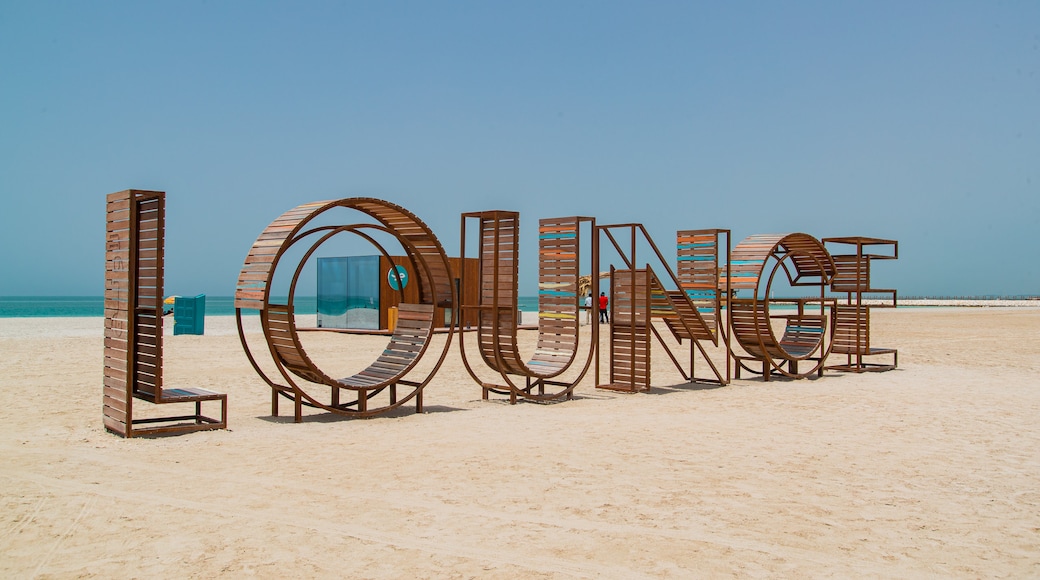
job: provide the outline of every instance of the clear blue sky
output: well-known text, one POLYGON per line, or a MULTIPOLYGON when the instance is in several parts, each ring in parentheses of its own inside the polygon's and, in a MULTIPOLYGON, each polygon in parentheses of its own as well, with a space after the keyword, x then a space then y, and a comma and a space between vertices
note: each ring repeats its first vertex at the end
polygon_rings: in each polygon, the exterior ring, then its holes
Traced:
MULTIPOLYGON (((901 259, 877 269, 878 284, 897 287, 902 294, 1040 294, 1040 2, 882 1, 858 2, 235 2, 3 1, 0 9, 0 295, 102 295, 105 194, 131 187, 167 191, 167 293, 231 295, 243 259, 254 238, 276 215, 302 202, 353 196, 378 196, 412 209, 434 229, 451 254, 457 249, 460 212, 514 208, 530 226, 541 217, 584 214, 604 222, 641 221, 667 250, 678 228, 731 227, 735 241, 753 233, 803 231, 817 236, 864 235, 899 239, 901 259)), ((535 292, 536 241, 528 235, 523 270, 532 274, 520 293, 535 292)))

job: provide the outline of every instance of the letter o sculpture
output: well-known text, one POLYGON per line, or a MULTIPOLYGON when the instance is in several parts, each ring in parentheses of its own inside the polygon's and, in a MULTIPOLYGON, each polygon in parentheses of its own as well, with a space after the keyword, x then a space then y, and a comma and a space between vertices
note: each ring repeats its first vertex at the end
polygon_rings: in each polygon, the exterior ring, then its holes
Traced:
POLYGON ((294 400, 296 422, 302 421, 302 405, 356 417, 365 417, 387 412, 415 398, 417 412, 422 412, 422 391, 439 369, 449 349, 455 324, 456 291, 448 258, 440 242, 425 223, 403 207, 375 198, 347 198, 339 200, 307 203, 285 212, 264 229, 250 249, 239 276, 235 297, 236 316, 240 341, 253 368, 272 389, 272 415, 278 415, 278 397, 288 397, 294 400), (332 379, 315 365, 300 343, 292 309, 296 286, 305 263, 320 245, 338 233, 349 232, 366 239, 388 258, 390 254, 367 231, 381 232, 392 235, 402 245, 417 275, 419 288, 419 304, 401 304, 399 322, 385 350, 365 370, 346 378, 332 379), (258 365, 245 336, 242 319, 242 309, 258 309, 268 349, 284 383, 271 378, 258 365), (321 234, 296 265, 286 305, 271 303, 272 282, 284 254, 296 244, 316 234, 321 234), (452 316, 448 335, 436 364, 421 379, 405 379, 425 353, 434 331, 433 315, 436 307, 451 308, 452 316), (315 219, 336 208, 353 209, 378 222, 346 225, 312 225, 315 219), (370 408, 369 400, 389 389, 389 403, 370 408), (357 397, 341 403, 341 391, 351 392, 357 397), (327 400, 315 393, 323 390, 329 393, 327 400), (399 385, 411 391, 398 394, 399 385))

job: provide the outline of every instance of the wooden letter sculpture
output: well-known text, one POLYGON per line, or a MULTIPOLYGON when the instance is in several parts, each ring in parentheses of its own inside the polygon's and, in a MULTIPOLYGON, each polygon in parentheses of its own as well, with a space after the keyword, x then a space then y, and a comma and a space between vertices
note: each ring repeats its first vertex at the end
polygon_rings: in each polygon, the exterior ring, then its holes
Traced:
POLYGON ((823 365, 834 339, 833 324, 834 300, 825 296, 825 291, 835 273, 834 261, 821 242, 807 233, 754 235, 745 238, 733 249, 731 266, 724 281, 737 290, 752 290, 751 298, 733 298, 729 300, 732 315, 732 333, 746 354, 734 353, 737 379, 742 368, 758 374, 759 370, 746 365, 746 361, 761 362, 761 373, 767 382, 774 371, 791 378, 803 378, 817 371, 822 377, 823 365), (774 284, 778 272, 784 272, 791 287, 809 286, 819 288, 819 298, 773 298, 774 284), (794 310, 773 314, 770 305, 778 305, 794 310), (778 338, 773 320, 784 323, 783 335, 778 338), (812 367, 799 369, 800 360, 814 363, 812 367))
POLYGON ((599 385, 597 353, 597 387, 624 392, 636 392, 650 390, 652 338, 659 344, 685 380, 726 384, 730 381, 728 359, 725 373, 718 369, 704 348, 708 342, 718 347, 720 340, 720 301, 717 282, 719 237, 724 234, 728 241, 728 230, 696 230, 677 233, 678 276, 640 223, 600 225, 596 229, 610 243, 625 266, 622 270, 611 267, 609 381, 599 385), (654 324, 655 320, 661 322, 675 341, 689 343, 689 370, 685 368, 654 324), (639 269, 636 253, 640 242, 648 246, 660 270, 654 270, 649 263, 639 269), (713 376, 703 378, 694 376, 694 364, 698 351, 711 370, 713 376))
POLYGON ((897 304, 896 290, 873 288, 871 282, 871 267, 873 261, 898 259, 898 241, 892 240, 854 236, 856 237, 824 238, 824 244, 846 248, 847 253, 832 255, 836 266, 836 273, 831 285, 832 291, 846 294, 845 304, 836 305, 835 336, 833 354, 845 355, 844 363, 829 365, 828 369, 850 372, 884 371, 896 368, 899 354, 896 349, 872 346, 870 332, 870 312, 872 308, 895 308, 897 304), (873 303, 867 304, 863 296, 868 293, 876 298, 873 303), (875 358, 882 355, 891 355, 890 361, 875 358))
POLYGON ((302 407, 307 406, 353 417, 366 417, 392 410, 414 398, 417 412, 422 412, 422 391, 442 364, 450 345, 454 322, 456 291, 449 261, 439 241, 421 220, 400 206, 373 198, 350 198, 304 204, 285 212, 265 229, 251 247, 239 276, 235 299, 240 339, 248 359, 256 371, 272 389, 272 415, 277 416, 279 396, 293 399, 295 421, 302 422, 302 407), (328 239, 346 231, 367 240, 389 259, 389 253, 367 232, 379 232, 391 235, 401 244, 418 275, 419 303, 399 305, 398 322, 386 348, 367 368, 353 375, 338 379, 329 376, 315 365, 301 344, 294 316, 293 301, 301 272, 309 257, 328 239), (406 379, 426 351, 433 335, 435 306, 451 309, 453 320, 439 360, 423 379, 406 379), (259 366, 249 346, 242 324, 242 309, 258 309, 267 346, 283 382, 270 377, 259 366), (285 304, 272 300, 271 287, 278 267, 286 251, 311 236, 319 237, 306 251, 296 267, 285 304), (327 213, 338 208, 355 210, 379 222, 336 226, 312 224, 318 217, 321 224, 328 219, 327 213), (353 394, 347 401, 340 401, 342 391, 353 394), (399 385, 411 390, 399 397, 399 385), (317 391, 327 391, 328 398, 322 397, 317 391), (384 399, 376 399, 382 392, 384 399))
POLYGON ((163 383, 163 309, 165 192, 128 190, 107 196, 104 357, 103 418, 105 429, 128 438, 147 434, 174 433, 227 428, 227 396, 198 388, 164 388, 163 383), (195 414, 156 418, 133 418, 135 398, 158 404, 171 403, 195 403, 195 414), (203 416, 201 406, 203 401, 220 401, 221 415, 219 420, 203 416))
MULTIPOLYGON (((594 325, 588 356, 576 377, 561 378, 577 359, 580 325, 578 292, 580 275, 581 223, 589 223, 590 238, 595 229, 594 218, 574 217, 544 219, 539 222, 539 307, 538 342, 531 359, 525 362, 518 345, 518 301, 519 212, 487 211, 462 214, 461 256, 465 257, 466 219, 479 219, 479 268, 481 279, 479 303, 464 305, 463 310, 478 313, 478 344, 483 362, 501 376, 501 383, 482 380, 467 359, 464 337, 460 332, 460 348, 467 371, 481 385, 484 399, 491 392, 509 395, 511 404, 519 398, 537 401, 571 398, 573 389, 588 371, 598 336, 598 326, 594 325)), ((594 244, 592 248, 592 272, 598 269, 597 252, 594 244)))

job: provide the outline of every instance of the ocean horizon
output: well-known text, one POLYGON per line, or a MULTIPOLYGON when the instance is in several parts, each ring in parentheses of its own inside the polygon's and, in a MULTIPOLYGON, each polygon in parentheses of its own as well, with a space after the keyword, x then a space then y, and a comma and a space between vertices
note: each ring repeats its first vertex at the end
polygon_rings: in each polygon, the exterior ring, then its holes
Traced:
MULTIPOLYGON (((65 317, 104 317, 104 296, 2 296, 0 300, 0 318, 42 318, 65 317)), ((205 311, 207 316, 233 316, 235 313, 234 296, 210 296, 206 295, 205 311)), ((296 313, 301 314, 317 314, 317 296, 296 296, 295 301, 296 313)), ((538 296, 520 296, 518 300, 519 310, 526 312, 537 312, 538 296)), ((244 314, 257 315, 257 310, 244 310, 244 314)), ((285 300, 285 296, 276 297, 285 300)))

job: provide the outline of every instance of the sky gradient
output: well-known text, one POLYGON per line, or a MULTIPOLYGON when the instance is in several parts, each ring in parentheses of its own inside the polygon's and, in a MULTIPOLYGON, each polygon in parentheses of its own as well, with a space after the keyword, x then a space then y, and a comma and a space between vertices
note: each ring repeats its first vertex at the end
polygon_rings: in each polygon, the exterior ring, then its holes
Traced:
POLYGON ((732 228, 734 243, 753 233, 804 231, 818 237, 860 235, 899 239, 900 260, 877 265, 875 283, 907 295, 1040 294, 1040 11, 1039 2, 952 2, 904 2, 304 2, 0 2, 0 295, 99 295, 103 294, 105 195, 126 188, 167 191, 166 294, 231 295, 245 254, 256 237, 278 214, 303 202, 357 196, 379 197, 409 208, 433 228, 450 254, 457 254, 460 213, 490 209, 521 210, 524 229, 521 295, 536 293, 537 243, 533 227, 542 216, 592 215, 602 223, 642 221, 665 252, 671 252, 676 229, 732 228))

